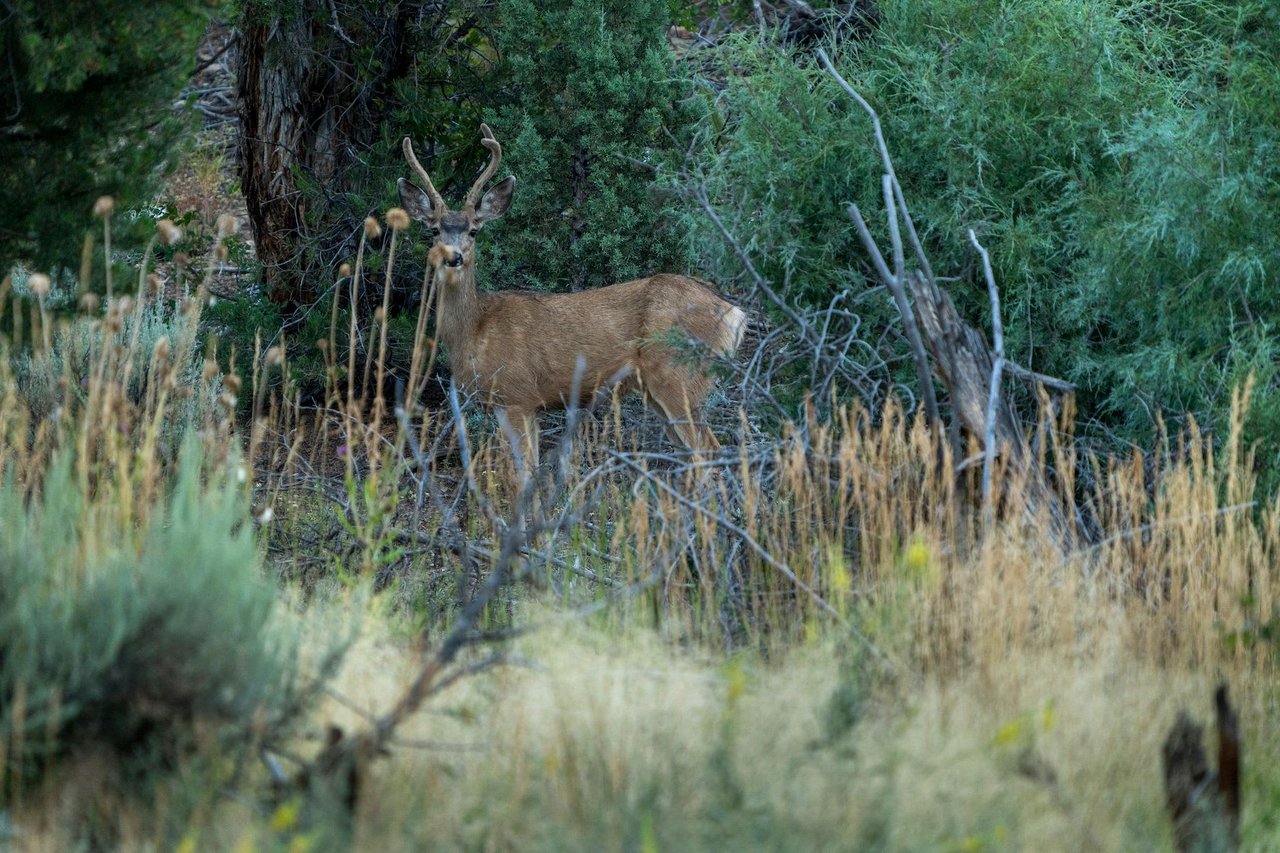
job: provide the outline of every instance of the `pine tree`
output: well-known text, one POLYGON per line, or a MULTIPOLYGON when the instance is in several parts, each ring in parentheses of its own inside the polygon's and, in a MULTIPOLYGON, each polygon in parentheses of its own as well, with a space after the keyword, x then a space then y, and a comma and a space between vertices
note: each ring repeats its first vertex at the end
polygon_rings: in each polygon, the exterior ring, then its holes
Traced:
POLYGON ((191 125, 171 106, 190 76, 199 42, 217 0, 165 0, 148 4, 119 0, 8 0, 0 4, 0 187, 0 267, 20 260, 42 268, 74 262, 96 198, 104 194, 115 197, 118 210, 132 208, 151 198, 158 177, 177 154, 177 143, 191 125))
POLYGON ((501 7, 500 43, 508 66, 509 103, 497 110, 492 124, 504 147, 507 167, 518 177, 516 200, 485 260, 488 279, 503 286, 578 290, 661 271, 684 271, 688 264, 671 202, 654 196, 654 170, 683 148, 693 122, 685 84, 676 73, 663 33, 668 11, 666 0, 569 0, 510 0, 501 7))

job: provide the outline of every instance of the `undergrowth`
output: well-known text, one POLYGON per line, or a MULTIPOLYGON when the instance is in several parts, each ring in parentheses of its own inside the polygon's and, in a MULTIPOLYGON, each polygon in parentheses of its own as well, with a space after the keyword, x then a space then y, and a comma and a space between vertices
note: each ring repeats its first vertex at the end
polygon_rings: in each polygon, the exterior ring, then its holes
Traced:
MULTIPOLYGON (((176 307, 120 298, 80 320, 92 345, 79 374, 68 357, 56 373, 88 380, 23 385, 8 372, 0 412, 5 537, 0 588, 0 740, 6 840, 29 849, 83 845, 138 847, 601 849, 1164 849, 1169 843, 1158 754, 1169 721, 1183 707, 1203 718, 1215 683, 1227 682, 1242 717, 1247 756, 1243 837, 1251 850, 1276 844, 1275 714, 1280 504, 1257 502, 1251 450, 1241 439, 1250 389, 1238 389, 1223 443, 1190 429, 1132 457, 1089 457, 1072 440, 1069 408, 1028 431, 1025 470, 996 459, 991 520, 978 511, 978 439, 956 460, 917 414, 847 405, 771 434, 754 426, 750 409, 718 424, 728 449, 709 458, 672 453, 623 400, 607 399, 549 431, 544 465, 513 492, 507 450, 456 388, 437 411, 418 404, 437 352, 423 336, 406 375, 385 375, 385 350, 338 343, 344 305, 331 305, 331 337, 319 348, 330 381, 322 401, 305 401, 292 387, 283 346, 244 355, 242 379, 195 355, 211 345, 193 337, 208 294, 204 288, 176 307), (349 774, 326 772, 325 749, 358 733, 379 747, 349 774), (150 311, 173 327, 146 349, 128 318, 150 311), (36 419, 23 387, 60 390, 58 417, 36 419), (1046 517, 1043 470, 1071 515, 1065 528, 1046 517), (188 417, 177 400, 215 400, 188 417)), ((5 357, 25 370, 53 353, 41 346, 5 357)), ((359 263, 337 289, 350 303, 361 284, 359 263)))

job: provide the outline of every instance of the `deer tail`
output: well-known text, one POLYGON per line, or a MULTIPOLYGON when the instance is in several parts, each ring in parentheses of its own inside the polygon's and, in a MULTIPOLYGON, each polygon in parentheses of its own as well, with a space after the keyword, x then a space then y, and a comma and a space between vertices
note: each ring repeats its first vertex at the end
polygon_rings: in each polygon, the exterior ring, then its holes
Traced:
POLYGON ((714 351, 725 357, 731 357, 740 345, 746 330, 746 313, 737 306, 729 306, 722 316, 718 327, 715 339, 708 342, 714 351))

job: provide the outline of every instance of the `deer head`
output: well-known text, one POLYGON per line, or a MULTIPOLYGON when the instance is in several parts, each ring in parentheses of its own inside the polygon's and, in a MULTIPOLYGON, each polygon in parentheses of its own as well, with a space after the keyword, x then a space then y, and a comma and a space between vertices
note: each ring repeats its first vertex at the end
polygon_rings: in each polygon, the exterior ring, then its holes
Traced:
MULTIPOLYGON (((496 172, 502 157, 501 147, 487 124, 481 124, 481 142, 490 153, 489 162, 468 193, 460 210, 450 210, 434 186, 428 174, 416 157, 409 136, 403 140, 403 149, 406 159, 425 184, 425 191, 403 178, 398 181, 401 204, 411 217, 423 223, 435 240, 428 256, 430 263, 439 271, 474 272, 475 237, 482 226, 504 214, 510 205, 515 185, 515 176, 509 176, 489 190, 476 203, 482 189, 496 172)), ((450 274, 445 280, 459 278, 450 274)))

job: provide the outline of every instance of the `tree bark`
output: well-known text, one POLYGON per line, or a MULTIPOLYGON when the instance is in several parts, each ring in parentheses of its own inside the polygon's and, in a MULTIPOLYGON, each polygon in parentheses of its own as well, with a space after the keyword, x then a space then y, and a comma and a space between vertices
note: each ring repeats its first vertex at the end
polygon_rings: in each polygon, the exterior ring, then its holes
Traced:
POLYGON ((310 304, 318 296, 316 283, 330 280, 333 268, 350 252, 357 227, 368 211, 354 209, 346 196, 363 172, 356 167, 361 155, 375 143, 388 99, 382 97, 392 81, 412 67, 407 35, 411 4, 397 4, 384 16, 365 15, 342 24, 338 5, 304 1, 295 13, 264 21, 246 13, 242 28, 238 81, 241 124, 240 152, 241 180, 256 248, 270 299, 288 310, 310 304), (375 44, 376 58, 360 52, 359 43, 375 44))

